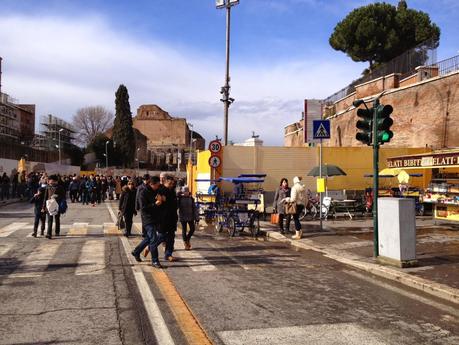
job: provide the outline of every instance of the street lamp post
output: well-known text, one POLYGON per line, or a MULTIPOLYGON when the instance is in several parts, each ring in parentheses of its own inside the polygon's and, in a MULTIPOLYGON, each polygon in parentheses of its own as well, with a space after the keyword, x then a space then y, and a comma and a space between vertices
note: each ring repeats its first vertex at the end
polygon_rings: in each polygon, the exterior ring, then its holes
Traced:
POLYGON ((234 98, 229 97, 230 95, 230 84, 229 86, 230 78, 229 72, 230 56, 230 27, 231 11, 231 7, 239 4, 239 0, 217 0, 216 5, 217 9, 226 8, 226 64, 225 85, 221 89, 220 93, 223 95, 221 100, 224 104, 224 145, 226 146, 228 143, 228 120, 229 106, 234 102, 234 98))
POLYGON ((188 125, 190 128, 190 142, 189 157, 189 161, 192 161, 192 153, 193 137, 193 124, 189 123, 188 125))
POLYGON ((105 151, 106 155, 105 153, 106 159, 106 167, 108 170, 108 149, 107 144, 108 146, 109 141, 106 141, 105 146, 105 151))
POLYGON ((61 133, 64 129, 62 127, 60 130, 59 128, 58 135, 58 141, 59 157, 59 165, 63 164, 61 162, 61 133))

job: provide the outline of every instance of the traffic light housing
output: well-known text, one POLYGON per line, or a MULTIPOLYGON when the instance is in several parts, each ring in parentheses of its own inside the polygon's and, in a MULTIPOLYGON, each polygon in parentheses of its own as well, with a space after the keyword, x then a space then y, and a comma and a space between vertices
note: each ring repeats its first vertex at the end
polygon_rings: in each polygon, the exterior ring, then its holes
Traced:
POLYGON ((380 104, 375 108, 376 114, 377 142, 379 146, 389 142, 393 136, 393 132, 389 129, 393 124, 393 120, 390 116, 393 111, 393 107, 390 105, 384 105, 380 104))
POLYGON ((372 145, 373 133, 373 114, 374 108, 367 109, 369 108, 359 108, 357 111, 357 116, 362 120, 358 120, 356 124, 356 128, 362 131, 356 134, 356 139, 361 142, 367 145, 372 145))

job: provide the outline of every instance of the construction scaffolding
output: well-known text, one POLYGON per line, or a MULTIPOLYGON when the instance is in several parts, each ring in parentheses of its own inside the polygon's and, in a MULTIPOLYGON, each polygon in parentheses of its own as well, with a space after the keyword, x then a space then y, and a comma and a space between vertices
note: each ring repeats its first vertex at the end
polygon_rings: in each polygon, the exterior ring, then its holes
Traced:
POLYGON ((40 128, 40 134, 36 135, 34 139, 33 146, 38 149, 50 151, 55 151, 59 149, 59 143, 63 149, 64 148, 72 145, 72 141, 76 132, 71 124, 50 114, 41 117, 40 128))

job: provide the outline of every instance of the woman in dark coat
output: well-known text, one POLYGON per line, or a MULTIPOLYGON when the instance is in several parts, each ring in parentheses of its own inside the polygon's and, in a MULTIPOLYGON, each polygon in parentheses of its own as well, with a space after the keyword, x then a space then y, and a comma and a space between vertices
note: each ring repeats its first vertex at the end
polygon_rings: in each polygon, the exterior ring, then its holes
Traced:
POLYGON ((284 209, 284 199, 290 196, 290 192, 291 190, 288 185, 288 180, 285 178, 281 178, 280 185, 275 194, 273 205, 275 212, 279 214, 279 223, 280 231, 282 234, 290 232, 290 227, 291 215, 287 214, 286 216, 284 209), (285 215, 287 222, 287 228, 284 232, 284 219, 285 215))
POLYGON ((125 236, 130 236, 133 222, 133 216, 137 214, 135 207, 136 195, 136 191, 133 180, 130 180, 127 185, 123 187, 121 195, 119 201, 119 212, 123 215, 126 225, 125 236))

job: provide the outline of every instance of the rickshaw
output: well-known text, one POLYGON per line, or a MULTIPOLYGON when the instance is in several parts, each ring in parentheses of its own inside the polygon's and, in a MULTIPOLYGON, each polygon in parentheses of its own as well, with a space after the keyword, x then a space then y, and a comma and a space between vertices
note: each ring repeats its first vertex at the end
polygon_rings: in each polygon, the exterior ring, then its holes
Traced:
POLYGON ((221 177, 218 181, 225 182, 229 182, 233 184, 233 192, 229 197, 225 197, 220 205, 217 209, 217 218, 216 229, 219 233, 226 230, 231 237, 241 233, 247 228, 251 235, 256 237, 260 230, 260 215, 263 211, 263 190, 261 186, 267 174, 243 174, 236 177, 221 177))

